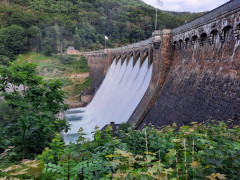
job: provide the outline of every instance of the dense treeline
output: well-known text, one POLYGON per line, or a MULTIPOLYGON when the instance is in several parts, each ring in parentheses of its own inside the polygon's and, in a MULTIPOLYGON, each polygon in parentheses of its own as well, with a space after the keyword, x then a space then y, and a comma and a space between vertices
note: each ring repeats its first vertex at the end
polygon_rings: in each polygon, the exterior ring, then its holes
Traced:
MULTIPOLYGON (((155 12, 154 8, 145 4, 139 0, 87 0, 11 0, 0 0, 0 55, 4 62, 14 58, 16 54, 23 53, 30 49, 38 52, 42 52, 46 55, 51 55, 52 53, 63 52, 68 45, 73 45, 82 51, 100 49, 104 47, 104 35, 108 36, 107 47, 114 47, 125 44, 136 42, 150 37, 154 27, 155 12)), ((159 11, 158 29, 169 28, 174 28, 198 16, 200 14, 178 13, 159 11)))

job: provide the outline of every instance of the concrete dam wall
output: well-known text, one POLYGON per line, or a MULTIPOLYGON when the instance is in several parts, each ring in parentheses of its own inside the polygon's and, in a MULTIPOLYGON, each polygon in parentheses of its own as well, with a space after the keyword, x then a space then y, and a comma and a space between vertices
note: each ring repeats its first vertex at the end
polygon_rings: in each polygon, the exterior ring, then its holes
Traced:
POLYGON ((232 119, 239 123, 240 111, 240 10, 240 0, 233 0, 202 16, 182 26, 172 30, 155 31, 150 39, 124 47, 84 53, 90 68, 90 74, 93 79, 93 87, 98 88, 103 80, 113 60, 124 62, 126 60, 133 58, 134 65, 139 60, 141 65, 147 57, 149 64, 153 64, 151 81, 143 97, 128 120, 128 121, 138 128, 151 124, 158 126, 175 123, 180 124, 186 124, 190 122, 201 122, 209 119, 224 120, 232 119))

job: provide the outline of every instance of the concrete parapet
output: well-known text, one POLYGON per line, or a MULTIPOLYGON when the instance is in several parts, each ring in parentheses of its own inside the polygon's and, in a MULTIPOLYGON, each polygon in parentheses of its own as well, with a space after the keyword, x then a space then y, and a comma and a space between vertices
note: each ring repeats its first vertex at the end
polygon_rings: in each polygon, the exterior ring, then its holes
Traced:
POLYGON ((186 49, 192 46, 195 48, 199 48, 205 45, 209 45, 222 43, 230 41, 234 39, 239 41, 240 37, 240 0, 235 0, 227 3, 204 15, 188 23, 173 30, 173 43, 174 49, 186 49))
POLYGON ((235 14, 239 12, 240 5, 240 1, 238 0, 232 0, 215 9, 203 15, 198 18, 191 21, 179 27, 172 30, 173 36, 189 31, 193 29, 197 29, 198 27, 203 26, 207 24, 211 23, 217 20, 221 20, 228 16, 232 14, 235 14))

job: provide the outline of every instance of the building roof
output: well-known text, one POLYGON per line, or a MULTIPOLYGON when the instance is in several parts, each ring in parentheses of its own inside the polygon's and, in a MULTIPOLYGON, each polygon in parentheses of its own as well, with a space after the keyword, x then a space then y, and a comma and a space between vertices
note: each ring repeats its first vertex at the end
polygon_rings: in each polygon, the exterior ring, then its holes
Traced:
POLYGON ((74 50, 76 49, 72 46, 70 46, 66 49, 69 50, 74 50))

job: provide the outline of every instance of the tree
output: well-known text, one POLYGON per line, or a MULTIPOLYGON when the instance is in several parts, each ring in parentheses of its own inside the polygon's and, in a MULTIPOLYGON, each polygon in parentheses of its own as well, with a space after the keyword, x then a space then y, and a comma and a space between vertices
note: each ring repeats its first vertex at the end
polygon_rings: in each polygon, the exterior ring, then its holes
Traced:
POLYGON ((34 23, 34 16, 28 12, 24 12, 24 13, 19 10, 15 10, 11 15, 10 22, 12 24, 18 25, 26 29, 30 27, 32 23, 33 25, 34 23))
POLYGON ((0 65, 7 65, 9 63, 10 59, 8 57, 1 55, 0 56, 0 65))
POLYGON ((0 55, 3 55, 12 58, 13 55, 24 53, 27 51, 27 38, 25 33, 25 29, 17 25, 11 25, 13 26, 8 26, 10 27, 0 29, 0 55), (9 55, 10 53, 10 57, 9 55))
POLYGON ((80 28, 75 30, 76 32, 75 37, 77 36, 78 38, 78 35, 81 40, 80 43, 81 47, 88 48, 92 43, 96 41, 96 29, 88 23, 87 22, 83 22, 85 23, 82 23, 80 28))
POLYGON ((57 35, 56 31, 54 27, 47 27, 45 30, 45 35, 44 39, 42 43, 42 51, 46 56, 50 56, 55 53, 57 53, 57 35))
POLYGON ((28 31, 29 42, 30 46, 35 49, 38 54, 40 51, 41 46, 42 32, 40 28, 36 26, 32 26, 28 29, 27 33, 28 31))
POLYGON ((1 96, 3 97, 8 108, 8 113, 3 116, 8 119, 14 119, 14 121, 9 125, 0 128, 0 129, 4 129, 4 134, 0 138, 6 136, 12 140, 6 144, 10 145, 14 145, 16 150, 20 153, 22 158, 29 158, 34 157, 34 155, 42 152, 54 136, 56 132, 60 132, 64 129, 68 130, 68 127, 65 120, 58 119, 56 116, 62 109, 66 110, 66 106, 64 103, 64 93, 61 89, 61 82, 58 80, 46 82, 42 80, 42 78, 36 75, 36 67, 34 64, 28 63, 20 59, 19 58, 16 62, 11 62, 9 66, 0 66, 0 74, 1 78, 0 80, 1 96))
MULTIPOLYGON (((140 41, 150 37, 154 28, 156 13, 155 8, 147 5, 143 2, 138 0, 120 0, 122 1, 114 0, 33 0, 9 0, 8 4, 0 3, 0 28, 2 28, 13 25, 17 25, 29 31, 32 25, 33 26, 40 28, 43 36, 39 46, 42 46, 42 52, 47 55, 50 55, 58 51, 63 52, 66 44, 73 44, 80 49, 91 50, 104 47, 104 40, 100 37, 108 36, 112 40, 107 42, 109 47, 123 45, 140 41), (52 31, 54 26, 56 32, 52 31), (49 32, 53 32, 52 36, 49 32)), ((171 12, 159 11, 158 16, 157 29, 170 28, 174 28, 182 24, 187 20, 188 21, 202 14, 202 13, 171 12)), ((36 51, 36 47, 32 47, 33 39, 30 39, 28 45, 36 51)), ((1 54, 6 56, 6 54, 1 54)))

